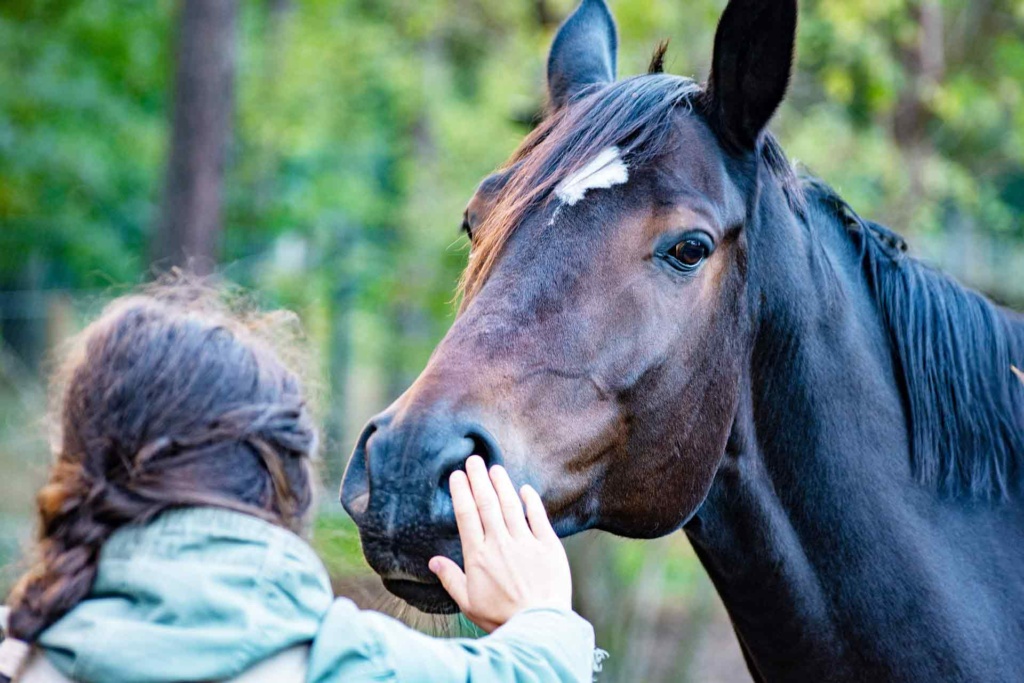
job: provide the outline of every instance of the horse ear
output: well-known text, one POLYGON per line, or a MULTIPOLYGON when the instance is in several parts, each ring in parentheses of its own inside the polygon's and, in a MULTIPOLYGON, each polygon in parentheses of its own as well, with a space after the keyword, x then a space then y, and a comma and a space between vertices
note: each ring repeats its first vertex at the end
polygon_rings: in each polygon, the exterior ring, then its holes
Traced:
POLYGON ((547 72, 550 103, 553 110, 559 109, 587 87, 596 84, 614 82, 616 75, 617 49, 617 36, 615 22, 604 0, 584 0, 574 13, 568 17, 559 29, 554 40, 548 60, 547 72))
POLYGON ((726 144, 737 151, 752 151, 757 147, 759 136, 783 99, 791 73, 797 22, 797 0, 730 0, 720 20, 715 38, 711 72, 708 81, 709 115, 712 125, 726 144))

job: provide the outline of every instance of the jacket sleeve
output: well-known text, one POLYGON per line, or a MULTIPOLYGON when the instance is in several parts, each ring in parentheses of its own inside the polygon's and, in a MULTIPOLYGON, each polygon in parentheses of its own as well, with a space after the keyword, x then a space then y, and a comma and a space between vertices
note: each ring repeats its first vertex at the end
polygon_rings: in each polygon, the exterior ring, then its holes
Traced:
POLYGON ((593 673, 594 635, 592 626, 575 612, 550 609, 525 610, 489 635, 478 639, 443 639, 426 636, 383 614, 360 610, 349 600, 339 599, 332 605, 313 644, 310 657, 309 683, 332 683, 364 681, 398 681, 414 683, 482 682, 507 683, 591 682, 593 673))

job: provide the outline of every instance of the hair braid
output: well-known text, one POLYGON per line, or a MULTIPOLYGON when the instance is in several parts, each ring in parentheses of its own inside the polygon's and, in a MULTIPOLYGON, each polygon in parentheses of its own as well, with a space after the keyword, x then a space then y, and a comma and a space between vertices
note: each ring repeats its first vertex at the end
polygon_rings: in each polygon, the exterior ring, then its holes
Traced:
POLYGON ((56 464, 49 482, 38 494, 38 508, 42 525, 38 556, 34 565, 16 586, 12 594, 12 609, 9 619, 8 632, 10 637, 33 643, 45 628, 61 617, 87 594, 95 576, 98 556, 103 544, 123 521, 102 513, 106 482, 93 480, 79 467, 67 461, 56 464))

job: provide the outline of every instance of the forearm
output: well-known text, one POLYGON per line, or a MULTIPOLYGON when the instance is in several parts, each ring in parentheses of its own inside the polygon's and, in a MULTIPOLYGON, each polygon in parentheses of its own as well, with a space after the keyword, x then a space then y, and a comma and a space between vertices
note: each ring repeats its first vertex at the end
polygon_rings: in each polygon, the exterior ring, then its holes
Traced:
POLYGON ((479 639, 445 639, 431 638, 381 614, 357 611, 348 601, 338 601, 327 617, 311 652, 311 682, 330 683, 363 677, 372 680, 418 681, 431 683, 475 681, 524 683, 571 682, 590 683, 593 669, 594 635, 591 625, 574 612, 547 609, 525 610, 490 635, 479 639))

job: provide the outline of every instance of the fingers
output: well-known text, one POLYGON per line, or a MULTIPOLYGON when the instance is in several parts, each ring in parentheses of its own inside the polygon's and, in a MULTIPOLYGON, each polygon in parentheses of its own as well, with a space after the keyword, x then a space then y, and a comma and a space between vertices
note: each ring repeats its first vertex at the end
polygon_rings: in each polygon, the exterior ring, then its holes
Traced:
POLYGON ((508 532, 501 510, 499 501, 485 464, 482 458, 474 455, 467 459, 465 466, 473 496, 485 536, 507 534, 508 532))
POLYGON ((454 512, 464 555, 466 555, 477 547, 483 542, 484 532, 480 518, 467 475, 460 470, 452 473, 449 480, 454 512))
POLYGON ((490 477, 498 498, 504 520, 508 530, 513 536, 526 535, 529 531, 524 512, 523 505, 505 468, 498 466, 493 466, 490 470, 490 477))
POLYGON ((459 566, 449 558, 441 556, 435 556, 428 562, 428 567, 438 578, 445 589, 458 605, 462 611, 466 611, 468 604, 468 590, 466 576, 459 566))
POLYGON ((526 513, 532 533, 540 540, 558 540, 557 535, 551 525, 539 494, 530 485, 524 485, 520 491, 526 509, 526 513))

